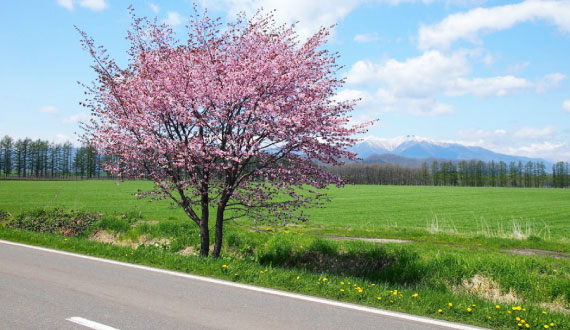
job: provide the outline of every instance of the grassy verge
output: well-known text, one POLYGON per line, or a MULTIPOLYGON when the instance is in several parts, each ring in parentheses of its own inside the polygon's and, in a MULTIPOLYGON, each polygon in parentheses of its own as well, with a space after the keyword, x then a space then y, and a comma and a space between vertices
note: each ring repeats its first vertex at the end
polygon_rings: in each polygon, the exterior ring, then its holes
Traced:
POLYGON ((337 242, 318 238, 304 233, 300 228, 294 227, 255 231, 235 227, 228 230, 222 258, 216 260, 181 254, 181 250, 197 250, 198 236, 193 226, 175 221, 165 221, 155 224, 143 223, 133 226, 135 220, 105 216, 81 237, 68 237, 47 233, 37 233, 4 227, 0 228, 0 238, 117 260, 246 283, 404 312, 498 329, 516 329, 522 327, 541 328, 552 323, 555 328, 570 329, 570 318, 568 312, 570 296, 570 262, 565 260, 506 255, 496 251, 434 244, 375 244, 363 242, 337 242), (88 240, 97 232, 104 232, 113 237, 113 245, 88 240))

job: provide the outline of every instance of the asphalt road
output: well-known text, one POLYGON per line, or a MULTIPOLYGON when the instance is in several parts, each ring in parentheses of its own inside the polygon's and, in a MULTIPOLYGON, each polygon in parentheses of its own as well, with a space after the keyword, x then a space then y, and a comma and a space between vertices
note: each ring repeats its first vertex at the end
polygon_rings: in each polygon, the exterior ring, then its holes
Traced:
POLYGON ((153 269, 30 247, 0 241, 0 329, 122 329, 350 329, 476 329, 471 327, 384 311, 272 290, 268 290, 211 279, 153 269), (86 320, 88 327, 70 321, 86 320))

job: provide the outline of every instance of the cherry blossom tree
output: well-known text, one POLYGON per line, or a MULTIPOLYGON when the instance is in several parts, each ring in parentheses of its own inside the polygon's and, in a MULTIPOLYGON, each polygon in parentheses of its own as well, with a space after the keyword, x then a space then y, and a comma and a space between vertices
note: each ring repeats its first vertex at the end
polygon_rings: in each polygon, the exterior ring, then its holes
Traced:
POLYGON ((355 159, 355 154, 346 150, 356 142, 353 135, 365 132, 367 124, 349 126, 349 112, 353 109, 354 101, 335 101, 334 96, 344 81, 337 77, 340 68, 335 62, 338 56, 323 49, 330 30, 323 28, 306 41, 301 41, 296 34, 294 25, 277 25, 271 13, 260 12, 249 18, 242 14, 233 22, 224 24, 195 9, 187 24, 188 35, 183 42, 177 40, 171 27, 153 20, 136 17, 131 7, 133 23, 127 37, 131 44, 128 54, 129 62, 123 69, 84 32, 80 31, 84 48, 92 55, 97 78, 91 86, 84 85, 88 95, 83 105, 90 109, 93 118, 85 127, 84 138, 112 161, 106 164, 106 169, 125 178, 144 177, 155 182, 154 190, 143 194, 152 199, 169 199, 183 210, 200 228, 201 256, 209 255, 209 232, 210 210, 215 211, 215 240, 213 254, 216 258, 220 255, 224 222, 246 216, 259 221, 272 221, 281 223, 306 220, 303 209, 323 203, 322 189, 329 184, 342 184, 341 180, 323 169, 319 164, 340 165, 345 159, 355 159))

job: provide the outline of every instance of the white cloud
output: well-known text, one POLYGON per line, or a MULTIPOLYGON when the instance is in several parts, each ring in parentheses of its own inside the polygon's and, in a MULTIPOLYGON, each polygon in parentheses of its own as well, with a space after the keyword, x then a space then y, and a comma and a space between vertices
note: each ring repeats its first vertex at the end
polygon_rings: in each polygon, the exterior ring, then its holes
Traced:
POLYGON ((530 61, 522 61, 524 62, 517 63, 508 67, 505 71, 506 74, 512 75, 517 74, 521 72, 532 63, 528 62, 530 61))
POLYGON ((73 8, 73 1, 71 0, 57 0, 57 4, 69 10, 72 10, 73 8))
POLYGON ((566 75, 559 73, 554 73, 546 75, 537 81, 536 88, 536 92, 539 93, 544 93, 549 90, 554 89, 560 86, 561 82, 565 79, 566 79, 566 75))
POLYGON ((74 4, 77 3, 82 7, 86 8, 93 11, 101 11, 107 8, 109 6, 108 5, 105 0, 57 0, 57 4, 69 10, 71 10, 74 8, 74 4))
POLYGON ((306 38, 317 32, 320 27, 327 27, 339 22, 358 6, 367 1, 363 0, 328 0, 326 4, 321 1, 293 0, 284 1, 282 0, 202 0, 204 6, 211 8, 223 10, 228 10, 230 15, 234 15, 240 12, 244 12, 250 15, 255 13, 260 7, 267 11, 276 9, 275 16, 280 23, 291 23, 298 22, 296 29, 301 38, 306 38))
POLYGON ((375 42, 380 40, 380 37, 377 32, 373 32, 375 33, 369 33, 359 34, 355 35, 355 36, 353 40, 358 43, 366 43, 375 42))
POLYGON ((352 66, 347 76, 347 83, 357 85, 383 84, 388 86, 391 91, 397 96, 401 96, 417 98, 430 96, 446 88, 450 81, 454 81, 460 77, 467 74, 470 70, 470 66, 464 53, 459 52, 449 55, 445 55, 437 51, 428 51, 418 57, 411 58, 401 61, 390 59, 382 63, 378 64, 368 61, 359 61, 352 66))
POLYGON ((544 158, 549 159, 555 161, 559 161, 564 159, 568 160, 570 156, 570 151, 567 143, 563 142, 555 142, 543 141, 545 142, 533 143, 516 147, 510 147, 506 148, 505 153, 515 155, 520 155, 530 157, 540 158, 544 158))
POLYGON ((465 145, 476 146, 480 146, 497 152, 506 154, 548 159, 553 161, 570 160, 570 145, 566 142, 562 135, 558 134, 556 128, 550 124, 544 127, 521 127, 510 132, 503 129, 491 130, 472 129, 460 130, 457 134, 462 140, 457 142, 465 145))
POLYGON ((569 113, 570 113, 570 100, 565 100, 562 105, 563 110, 569 113))
POLYGON ((182 24, 183 21, 181 15, 177 12, 171 11, 167 13, 167 17, 164 21, 165 23, 170 25, 175 26, 182 24))
POLYGON ((47 105, 39 108, 39 111, 43 113, 45 113, 54 114, 59 112, 59 109, 56 107, 51 105, 47 105))
POLYGON ((64 118, 62 121, 65 124, 77 123, 79 122, 86 121, 90 119, 90 115, 86 113, 78 113, 64 118))
POLYGON ((470 140, 477 139, 475 140, 488 139, 492 139, 496 138, 503 137, 508 134, 505 129, 499 129, 487 131, 488 130, 479 129, 475 130, 471 129, 464 129, 459 131, 458 132, 458 136, 465 139, 470 140))
POLYGON ((543 128, 523 127, 514 133, 514 137, 521 138, 526 138, 530 139, 543 138, 551 137, 554 134, 556 130, 554 126, 550 125, 547 126, 543 128))
POLYGON ((528 0, 521 3, 487 8, 478 8, 465 12, 450 15, 437 24, 420 26, 418 40, 418 48, 423 49, 438 48, 447 50, 452 42, 463 39, 473 43, 481 43, 480 38, 481 34, 508 29, 516 24, 538 20, 544 20, 556 26, 562 31, 570 32, 570 1, 544 1, 528 0))
POLYGON ((161 8, 157 5, 152 3, 149 3, 149 6, 151 9, 155 14, 159 13, 160 9, 161 8))
POLYGON ((466 79, 462 78, 458 78, 454 87, 451 87, 446 93, 447 95, 458 96, 468 94, 472 94, 478 97, 488 97, 493 96, 500 97, 515 93, 533 86, 532 83, 525 79, 512 76, 497 76, 499 77, 466 79))
POLYGON ((106 0, 80 0, 79 3, 80 6, 94 11, 101 11, 107 8, 108 4, 104 1, 106 0))

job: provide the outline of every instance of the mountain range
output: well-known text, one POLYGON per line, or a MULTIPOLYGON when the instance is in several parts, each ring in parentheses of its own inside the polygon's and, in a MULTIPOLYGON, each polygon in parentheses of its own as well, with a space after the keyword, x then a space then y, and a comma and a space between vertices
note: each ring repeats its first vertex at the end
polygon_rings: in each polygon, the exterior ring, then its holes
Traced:
POLYGON ((356 152, 358 156, 364 163, 379 162, 392 163, 410 166, 419 166, 424 160, 449 160, 453 161, 466 160, 481 160, 486 162, 493 161, 497 162, 502 161, 507 163, 520 161, 524 163, 529 161, 540 162, 544 162, 547 167, 551 167, 551 163, 542 159, 523 157, 525 156, 508 155, 494 152, 485 148, 474 146, 466 146, 458 143, 440 142, 425 138, 410 135, 387 139, 370 136, 365 138, 352 147, 351 151, 356 152))

